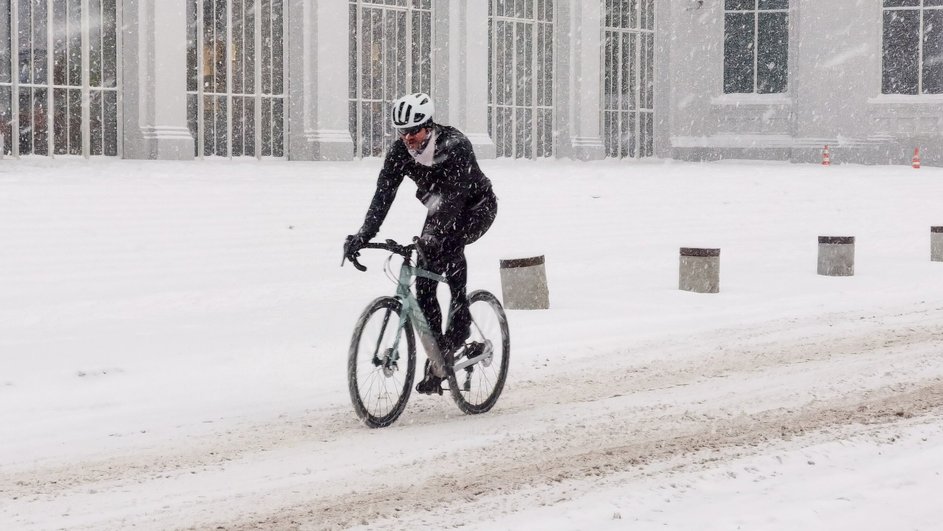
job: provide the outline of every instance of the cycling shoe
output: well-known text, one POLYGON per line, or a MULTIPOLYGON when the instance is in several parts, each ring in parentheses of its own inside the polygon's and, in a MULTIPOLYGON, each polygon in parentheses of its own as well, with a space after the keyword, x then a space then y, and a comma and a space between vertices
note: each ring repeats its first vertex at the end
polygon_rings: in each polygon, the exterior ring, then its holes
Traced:
POLYGON ((436 393, 439 395, 443 395, 443 390, 441 385, 442 379, 434 375, 429 374, 417 384, 416 389, 418 393, 430 395, 436 393))

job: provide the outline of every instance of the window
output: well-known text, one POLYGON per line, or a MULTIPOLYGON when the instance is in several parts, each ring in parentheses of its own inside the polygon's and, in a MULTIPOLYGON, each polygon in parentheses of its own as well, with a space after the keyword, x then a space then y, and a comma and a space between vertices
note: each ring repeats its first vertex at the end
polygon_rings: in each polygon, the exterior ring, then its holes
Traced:
POLYGON ((420 92, 430 93, 432 81, 432 0, 351 0, 349 5, 350 15, 349 127, 354 143, 354 157, 381 156, 389 147, 394 138, 389 116, 389 109, 393 101, 406 94, 420 92))
POLYGON ((654 50, 654 0, 604 0, 604 21, 603 134, 606 156, 634 158, 652 156, 654 152, 653 108, 654 50))
POLYGON ((943 94, 943 0, 884 0, 883 29, 883 61, 882 94, 943 94))
POLYGON ((783 93, 787 91, 788 63, 788 0, 725 0, 724 75, 724 93, 756 93, 760 94, 783 93))
POLYGON ((187 0, 188 51, 187 56, 187 95, 189 128, 195 139, 195 153, 197 157, 285 157, 284 31, 283 0, 187 0))
POLYGON ((553 145, 553 0, 489 0, 489 109, 488 122, 489 132, 495 144, 497 157, 531 158, 552 156, 553 145))
POLYGON ((3 153, 14 155, 94 155, 117 156, 119 152, 118 138, 117 9, 115 0, 0 0, 0 134, 4 138, 3 153), (87 17, 87 27, 82 21, 87 17))

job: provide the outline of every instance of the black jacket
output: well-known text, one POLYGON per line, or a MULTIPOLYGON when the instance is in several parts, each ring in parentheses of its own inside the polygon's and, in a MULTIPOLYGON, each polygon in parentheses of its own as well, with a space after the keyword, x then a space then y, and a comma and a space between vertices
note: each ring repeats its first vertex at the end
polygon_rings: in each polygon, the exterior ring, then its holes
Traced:
POLYGON ((428 167, 416 162, 401 139, 395 141, 388 152, 378 178, 376 190, 360 232, 368 240, 374 237, 385 219, 404 176, 409 176, 417 185, 416 196, 429 210, 424 232, 440 239, 457 229, 456 222, 466 213, 496 201, 490 180, 480 170, 470 142, 467 137, 454 127, 435 124, 437 135, 432 167, 428 167))

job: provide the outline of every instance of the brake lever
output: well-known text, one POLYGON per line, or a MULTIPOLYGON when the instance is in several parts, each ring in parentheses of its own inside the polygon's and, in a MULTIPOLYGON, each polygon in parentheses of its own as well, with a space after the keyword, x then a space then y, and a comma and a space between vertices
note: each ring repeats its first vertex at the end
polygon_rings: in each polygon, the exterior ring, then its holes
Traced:
POLYGON ((360 261, 357 260, 358 252, 354 257, 348 258, 345 252, 342 256, 341 267, 343 267, 345 261, 349 260, 354 267, 360 271, 363 272, 367 271, 367 268, 358 262, 360 261))

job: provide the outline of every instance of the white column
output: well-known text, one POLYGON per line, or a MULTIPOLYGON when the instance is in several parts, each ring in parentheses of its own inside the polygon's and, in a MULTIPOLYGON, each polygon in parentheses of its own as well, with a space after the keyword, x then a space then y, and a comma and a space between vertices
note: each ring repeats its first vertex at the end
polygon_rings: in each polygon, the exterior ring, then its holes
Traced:
POLYGON ((436 0, 434 4, 434 15, 436 22, 434 80, 437 121, 457 127, 470 139, 478 159, 495 158, 496 149, 487 129, 488 119, 488 76, 489 60, 488 21, 488 1, 436 0))
POLYGON ((432 30, 433 34, 432 53, 432 85, 430 94, 435 104, 435 118, 438 123, 454 126, 462 130, 462 118, 457 111, 460 97, 458 76, 452 76, 453 68, 457 68, 461 61, 460 55, 464 51, 460 45, 461 41, 459 34, 462 26, 457 19, 458 12, 462 9, 458 0, 432 0, 432 30))
POLYGON ((123 85, 124 157, 135 159, 192 159, 194 155, 194 141, 187 124, 186 79, 187 28, 185 0, 123 0, 122 51, 123 85))
POLYGON ((668 0, 655 0, 655 50, 653 55, 654 65, 654 145, 656 157, 665 158, 671 158, 671 122, 670 117, 672 87, 670 73, 671 48, 673 32, 671 7, 668 0))
MULTIPOLYGON (((602 72, 601 33, 602 2, 590 1, 570 0, 569 25, 571 38, 569 52, 570 59, 569 92, 570 97, 568 106, 570 154, 574 158, 581 160, 593 160, 605 158, 605 152, 600 130, 600 89, 600 72, 602 72)), ((567 24, 564 20, 554 21, 560 24, 567 24)))
POLYGON ((289 84, 289 118, 290 142, 289 155, 292 160, 351 160, 353 156, 353 144, 349 130, 349 61, 350 31, 349 2, 339 0, 293 0, 288 5, 289 56, 288 79, 294 81, 289 84))
POLYGON ((488 71, 490 58, 489 53, 488 24, 488 3, 483 1, 459 2, 462 6, 464 13, 465 36, 463 46, 465 53, 461 54, 465 63, 461 65, 459 75, 464 92, 464 97, 460 99, 464 121, 464 131, 472 142, 478 158, 485 159, 495 158, 496 154, 495 146, 488 133, 488 71))

